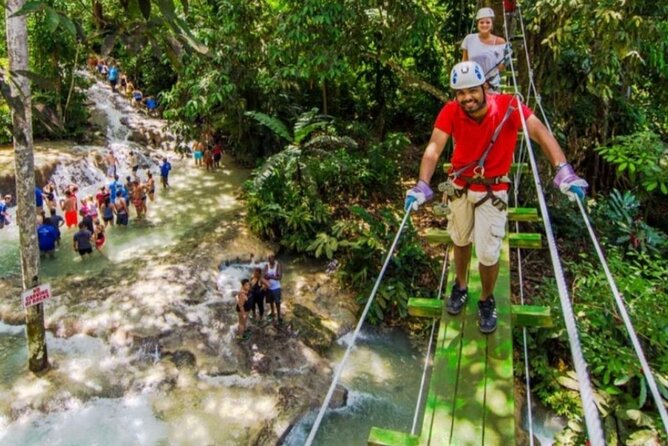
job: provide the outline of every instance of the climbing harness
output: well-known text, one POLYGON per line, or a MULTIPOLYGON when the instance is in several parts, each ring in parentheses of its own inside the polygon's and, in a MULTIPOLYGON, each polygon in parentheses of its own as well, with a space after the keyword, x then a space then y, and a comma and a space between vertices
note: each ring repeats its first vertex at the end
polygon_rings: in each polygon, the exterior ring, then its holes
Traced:
POLYGON ((450 173, 447 180, 438 186, 439 191, 443 192, 443 199, 438 209, 441 214, 450 214, 450 209, 446 208, 448 201, 460 198, 468 193, 471 184, 484 185, 486 190, 487 194, 475 203, 473 207, 477 208, 487 201, 491 199, 493 205, 499 210, 504 212, 507 208, 507 203, 493 193, 492 186, 504 183, 511 183, 507 174, 493 177, 485 177, 485 169, 484 164, 496 141, 503 127, 512 113, 516 110, 514 106, 509 106, 500 122, 495 129, 492 135, 491 140, 478 161, 474 161, 450 173), (461 175, 466 171, 473 166, 473 176, 468 176, 461 175), (457 186, 454 182, 458 180, 464 182, 464 186, 457 186))
POLYGON ((362 313, 359 319, 351 340, 340 362, 337 367, 332 381, 327 394, 309 434, 304 445, 309 446, 312 444, 323 418, 345 366, 348 358, 354 346, 360 331, 370 309, 385 272, 388 266, 401 235, 410 215, 411 207, 405 213, 405 214, 391 246, 388 252, 383 265, 362 313))

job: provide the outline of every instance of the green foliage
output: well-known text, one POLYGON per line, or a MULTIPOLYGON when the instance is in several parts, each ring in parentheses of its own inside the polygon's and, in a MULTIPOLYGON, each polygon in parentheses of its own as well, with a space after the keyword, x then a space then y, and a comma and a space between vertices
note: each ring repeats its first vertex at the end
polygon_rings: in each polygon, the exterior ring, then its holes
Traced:
MULTIPOLYGON (((605 423, 612 425, 620 439, 632 445, 639 438, 659 438, 660 422, 653 401, 648 397, 648 389, 624 326, 616 308, 607 280, 596 258, 585 252, 565 262, 568 269, 574 274, 571 295, 584 354, 595 390, 595 398, 603 416, 613 418, 615 422, 605 423)), ((606 246, 606 257, 643 348, 658 381, 663 398, 668 400, 668 309, 656 303, 668 300, 668 287, 665 280, 668 275, 668 261, 664 255, 634 249, 606 246)), ((535 333, 530 342, 531 366, 536 393, 551 409, 573 421, 558 439, 560 444, 580 444, 583 435, 580 415, 582 411, 574 375, 569 365, 561 359, 569 357, 567 337, 560 318, 561 312, 554 282, 550 280, 541 285, 540 295, 533 303, 551 305, 555 321, 555 328, 541 329, 535 333)), ((604 212, 600 214, 601 222, 609 222, 610 217, 604 212)), ((618 194, 617 200, 623 200, 623 196, 618 194)), ((634 201, 627 196, 627 204, 634 201)), ((619 212, 617 208, 606 212, 619 212)))
MULTIPOLYGON (((389 249, 401 223, 401 219, 389 209, 382 209, 376 217, 363 208, 356 206, 351 209, 354 219, 340 220, 335 226, 334 230, 337 237, 349 241, 346 245, 347 249, 341 256, 342 264, 340 272, 343 281, 360 290, 358 301, 362 304, 366 304, 389 249)), ((416 295, 425 275, 430 275, 430 266, 428 258, 420 246, 417 232, 410 224, 404 231, 378 290, 369 312, 369 321, 374 324, 387 319, 405 318, 408 314, 407 309, 408 298, 416 295)))
POLYGON ((607 161, 615 166, 618 176, 624 175, 628 183, 632 187, 640 186, 648 193, 656 191, 668 196, 668 145, 662 141, 659 135, 651 131, 643 131, 628 135, 616 137, 610 145, 596 148, 597 152, 607 161))
POLYGON ((12 132, 12 127, 11 112, 8 106, 4 100, 0 100, 0 144, 7 144, 12 142, 13 133, 12 132))
POLYGON ((640 201, 629 191, 622 193, 615 189, 607 199, 600 200, 597 204, 595 210, 601 220, 609 223, 601 226, 604 236, 614 244, 626 246, 627 248, 642 251, 651 251, 658 255, 666 250, 668 240, 665 234, 647 224, 642 218, 640 201))

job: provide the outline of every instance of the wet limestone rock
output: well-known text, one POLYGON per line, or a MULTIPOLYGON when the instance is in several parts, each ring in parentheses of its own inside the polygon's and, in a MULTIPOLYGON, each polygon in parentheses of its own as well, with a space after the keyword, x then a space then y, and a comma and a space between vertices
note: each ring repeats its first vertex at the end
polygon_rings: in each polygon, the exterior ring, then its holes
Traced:
POLYGON ((327 350, 335 340, 335 333, 331 330, 323 325, 320 316, 301 304, 293 304, 292 311, 293 316, 291 321, 294 331, 298 333, 299 337, 305 344, 321 354, 327 350))
POLYGON ((170 355, 170 360, 175 364, 177 368, 192 367, 196 365, 196 359, 195 355, 191 352, 186 350, 177 350, 170 355))
POLYGON ((337 385, 330 401, 329 406, 330 409, 335 409, 344 407, 347 405, 349 392, 347 388, 341 385, 337 385))

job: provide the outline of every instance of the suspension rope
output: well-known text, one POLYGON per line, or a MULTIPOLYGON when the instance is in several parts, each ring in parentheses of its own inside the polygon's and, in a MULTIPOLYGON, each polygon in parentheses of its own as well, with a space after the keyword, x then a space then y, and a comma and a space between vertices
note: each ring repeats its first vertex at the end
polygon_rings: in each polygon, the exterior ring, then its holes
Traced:
MULTIPOLYGON (((600 420, 587 370, 587 366, 582 353, 579 337, 570 299, 566 284, 546 203, 538 170, 537 164, 528 132, 526 120, 521 105, 518 109, 522 123, 523 131, 528 147, 527 151, 532 170, 540 209, 543 220, 559 296, 570 345, 571 353, 578 380, 580 394, 582 399, 587 430, 593 446, 603 446, 605 442, 600 420)), ((514 71, 512 80, 516 81, 514 71)))
MULTIPOLYGON (((622 297, 619 292, 615 281, 609 269, 607 262, 594 231, 587 213, 579 197, 576 200, 583 220, 588 230, 589 236, 596 251, 600 262, 603 267, 607 280, 614 297, 616 305, 622 317, 627 332, 642 368, 643 374, 647 382, 663 423, 667 435, 668 433, 668 414, 664 405, 651 369, 647 361, 630 318, 627 311, 622 297)), ((533 71, 529 69, 529 87, 533 90, 537 100, 537 104, 548 130, 552 135, 552 130, 536 88, 533 76, 533 71)), ((523 17, 518 4, 517 9, 525 45, 525 53, 527 61, 527 66, 530 68, 529 57, 526 44, 526 37, 524 31, 523 17)))
MULTIPOLYGON (((532 144, 530 140, 526 121, 520 99, 516 94, 519 93, 517 79, 512 57, 509 62, 512 76, 512 80, 519 105, 518 109, 521 120, 523 133, 527 146, 527 151, 532 170, 537 196, 543 220, 560 301, 574 365, 579 385, 579 390, 583 405, 586 427, 593 446, 603 446, 605 442, 600 420, 587 370, 587 365, 583 356, 576 324, 557 248, 545 199, 532 144)), ((529 73, 532 66, 528 65, 529 73)), ((524 28, 521 32, 524 36, 524 28)))
MULTIPOLYGON (((527 328, 522 326, 522 340, 525 378, 526 404, 527 409, 529 442, 530 446, 534 446, 533 412, 532 403, 532 397, 527 334, 527 328)), ((522 260, 522 251, 517 247, 516 251, 520 301, 521 305, 525 305, 522 260)), ((515 206, 519 208, 519 191, 522 169, 518 168, 515 173, 515 178, 512 184, 513 190, 513 197, 515 206)), ((505 4, 502 4, 504 15, 503 19, 504 25, 504 34, 507 42, 510 42, 505 4)), ((518 165, 522 164, 526 147, 526 141, 523 139, 517 159, 518 165)), ((519 234, 519 222, 515 221, 515 232, 519 234)), ((530 97, 531 91, 527 91, 527 101, 530 97)))
MULTIPOLYGON (((433 320, 428 348, 425 358, 425 362, 422 375, 419 392, 417 400, 411 432, 412 436, 417 434, 417 425, 426 381, 426 377, 428 369, 431 364, 431 350, 433 343, 435 330, 438 320, 433 320)), ((441 300, 444 282, 448 272, 448 261, 450 245, 446 245, 441 276, 439 284, 437 300, 441 300)))
POLYGON ((582 218, 586 225, 592 242, 597 253, 600 262, 603 268, 615 300, 616 305, 622 317, 624 324, 642 368, 644 375, 653 397, 661 418, 667 435, 668 435, 668 415, 665 408, 651 369, 647 361, 627 311, 622 297, 613 278, 602 250, 593 229, 586 211, 581 201, 578 196, 577 202, 582 218))
POLYGON ((347 360, 355 344, 360 331, 372 304, 382 279, 391 259, 402 232, 410 215, 411 207, 406 211, 400 226, 393 241, 377 279, 356 327, 351 340, 346 350, 342 359, 338 365, 334 376, 325 399, 320 409, 316 419, 306 440, 305 446, 311 446, 334 392, 345 366, 347 360))

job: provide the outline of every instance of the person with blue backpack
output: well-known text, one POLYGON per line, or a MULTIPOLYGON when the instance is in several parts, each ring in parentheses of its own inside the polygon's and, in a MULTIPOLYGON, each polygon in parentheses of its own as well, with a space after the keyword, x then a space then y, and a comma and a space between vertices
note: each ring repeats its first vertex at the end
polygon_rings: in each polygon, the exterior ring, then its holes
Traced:
POLYGON ((114 93, 116 92, 116 86, 118 82, 119 78, 119 70, 115 63, 113 61, 108 71, 108 80, 114 93))

